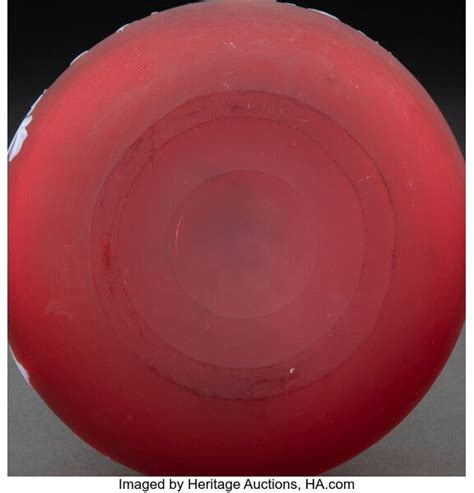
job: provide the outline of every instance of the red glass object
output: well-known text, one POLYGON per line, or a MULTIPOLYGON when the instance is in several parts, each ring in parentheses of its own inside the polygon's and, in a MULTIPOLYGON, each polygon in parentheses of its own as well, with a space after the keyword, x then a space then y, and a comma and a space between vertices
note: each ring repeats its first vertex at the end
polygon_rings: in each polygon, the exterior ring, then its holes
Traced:
POLYGON ((9 198, 9 295, 11 348, 30 382, 58 416, 91 446, 120 462, 146 474, 229 475, 317 474, 351 457, 381 438, 411 410, 431 385, 450 354, 464 318, 464 162, 448 126, 423 88, 394 57, 361 33, 328 16, 289 5, 240 1, 198 3, 157 14, 124 27, 75 61, 27 116, 10 149, 9 198))

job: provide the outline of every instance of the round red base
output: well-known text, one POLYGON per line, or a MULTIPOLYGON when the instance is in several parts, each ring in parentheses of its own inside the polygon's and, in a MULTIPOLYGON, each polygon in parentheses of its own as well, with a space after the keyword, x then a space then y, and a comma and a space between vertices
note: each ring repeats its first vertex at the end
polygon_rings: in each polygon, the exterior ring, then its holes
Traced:
POLYGON ((379 439, 405 416, 429 388, 451 352, 464 317, 464 163, 443 117, 420 85, 391 55, 360 33, 327 16, 288 5, 231 1, 189 5, 135 22, 93 48, 64 73, 28 115, 10 149, 9 269, 10 343, 30 382, 58 416, 89 444, 116 460, 146 474, 226 475, 315 474, 343 462, 379 439))

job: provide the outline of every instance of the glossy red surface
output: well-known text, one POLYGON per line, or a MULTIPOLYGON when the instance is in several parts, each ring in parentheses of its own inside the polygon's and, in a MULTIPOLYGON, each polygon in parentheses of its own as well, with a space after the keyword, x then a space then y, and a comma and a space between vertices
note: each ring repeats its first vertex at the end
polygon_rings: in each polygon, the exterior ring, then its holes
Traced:
POLYGON ((65 423, 91 445, 114 459, 147 474, 264 475, 319 473, 353 456, 383 436, 406 415, 430 387, 452 350, 464 317, 464 162, 447 124, 425 91, 396 59, 364 35, 328 16, 289 5, 241 1, 199 3, 154 15, 125 27, 76 60, 31 111, 10 151, 9 196, 9 274, 10 346, 34 388, 65 423))

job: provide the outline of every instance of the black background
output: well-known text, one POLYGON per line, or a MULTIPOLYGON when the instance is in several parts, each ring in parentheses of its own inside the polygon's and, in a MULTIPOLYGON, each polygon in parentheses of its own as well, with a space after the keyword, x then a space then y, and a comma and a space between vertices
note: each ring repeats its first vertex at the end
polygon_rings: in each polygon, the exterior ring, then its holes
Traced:
MULTIPOLYGON (((441 8, 441 3, 430 1, 393 1, 389 2, 334 0, 296 1, 295 4, 325 11, 336 16, 342 21, 362 31, 392 53, 412 72, 428 91, 440 108, 448 121, 463 152, 465 143, 465 3, 461 0, 454 0, 441 8)), ((74 57, 93 46, 125 24, 149 15, 153 11, 158 11, 188 3, 184 1, 141 0, 115 1, 58 1, 10 0, 9 5, 9 77, 9 141, 34 100, 67 68, 74 57)))

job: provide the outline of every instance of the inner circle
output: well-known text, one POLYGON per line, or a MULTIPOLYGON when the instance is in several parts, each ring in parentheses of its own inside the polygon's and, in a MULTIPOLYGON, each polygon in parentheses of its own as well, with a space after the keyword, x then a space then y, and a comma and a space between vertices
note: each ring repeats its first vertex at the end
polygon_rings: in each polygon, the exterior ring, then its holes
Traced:
POLYGON ((356 350, 373 329, 392 271, 394 240, 394 220, 391 200, 373 160, 345 130, 314 108, 280 95, 251 91, 225 91, 189 101, 155 122, 122 155, 105 183, 94 210, 91 237, 91 265, 99 300, 110 322, 110 328, 150 369, 180 386, 202 395, 227 399, 250 399, 276 395, 301 387, 326 374, 356 350), (211 284, 202 274, 197 284, 193 273, 209 247, 213 254, 206 267, 220 257, 227 275, 240 283, 239 297, 245 298, 248 287, 255 290, 259 286, 238 278, 229 257, 245 251, 245 263, 263 278, 269 273, 277 278, 286 272, 278 261, 273 271, 264 263, 256 267, 255 251, 242 240, 252 231, 259 245, 270 244, 275 258, 293 261, 293 282, 274 282, 269 292, 261 291, 260 307, 235 310, 239 300, 214 301, 214 311, 209 310, 209 298, 196 301, 211 284), (255 196, 287 211, 287 216, 263 214, 264 228, 257 229, 245 209, 255 196), (221 187, 232 181, 241 189, 248 188, 237 207, 218 200, 221 187), (235 210, 240 211, 240 241, 231 242, 233 231, 223 238, 216 227, 236 217, 235 210), (200 248, 192 228, 210 232, 200 248), (193 247, 195 257, 181 262, 178 254, 193 247), (286 231, 280 242, 268 240, 279 231, 286 231), (200 291, 192 297, 190 292, 198 286, 200 291), (277 254, 289 250, 293 255, 277 254))
POLYGON ((303 198, 285 181, 268 173, 252 170, 235 170, 215 176, 201 183, 186 196, 174 215, 168 235, 168 248, 174 272, 182 288, 192 299, 214 315, 235 319, 245 319, 265 316, 292 302, 304 289, 312 273, 315 260, 316 244, 314 219, 303 198))

